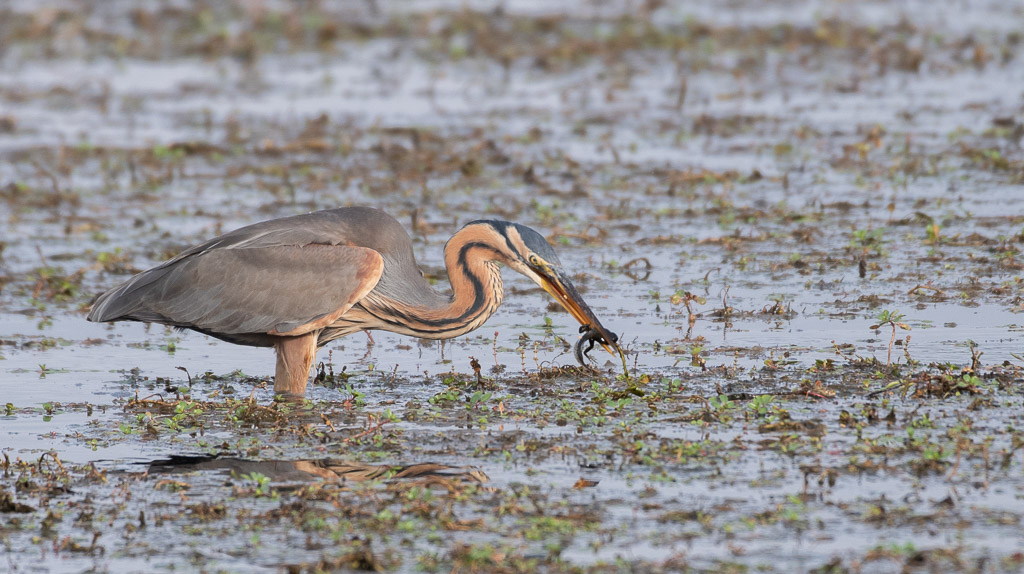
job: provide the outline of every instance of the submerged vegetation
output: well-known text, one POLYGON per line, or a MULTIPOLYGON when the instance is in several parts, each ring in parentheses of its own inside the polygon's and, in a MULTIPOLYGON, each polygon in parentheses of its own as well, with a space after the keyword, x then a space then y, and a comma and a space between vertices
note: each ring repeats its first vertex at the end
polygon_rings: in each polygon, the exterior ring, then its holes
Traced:
POLYGON ((1024 151, 1019 92, 1019 15, 1003 2, 935 3, 918 12, 883 2, 803 4, 773 1, 736 3, 578 2, 569 7, 432 3, 429 9, 383 2, 307 3, 300 9, 258 2, 127 5, 88 1, 69 7, 15 3, 0 10, 0 433, 0 542, 10 569, 104 570, 532 572, 1020 572, 1024 477, 1024 353, 1021 348, 1024 151), (94 294, 215 234, 258 220, 351 203, 381 207, 407 225, 427 280, 445 286, 440 250, 453 229, 474 218, 505 218, 546 230, 575 283, 626 350, 626 368, 595 347, 590 369, 574 364, 575 323, 531 283, 509 276, 504 307, 483 329, 444 344, 378 333, 353 335, 330 347, 303 402, 274 401, 270 354, 156 326, 87 324, 83 316, 94 294))

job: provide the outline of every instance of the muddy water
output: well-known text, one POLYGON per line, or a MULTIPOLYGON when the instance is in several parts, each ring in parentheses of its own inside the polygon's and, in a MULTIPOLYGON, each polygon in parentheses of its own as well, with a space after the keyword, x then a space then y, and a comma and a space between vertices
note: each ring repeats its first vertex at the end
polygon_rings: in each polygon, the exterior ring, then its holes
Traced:
POLYGON ((771 2, 685 4, 481 2, 311 4, 299 15, 274 4, 207 5, 14 3, 0 9, 0 303, 0 447, 4 455, 0 535, 9 569, 58 571, 184 569, 234 570, 545 571, 1017 571, 1022 567, 1021 282, 1024 219, 1019 5, 1001 3, 771 2), (506 303, 481 330, 441 345, 383 333, 352 336, 321 352, 322 376, 302 405, 275 404, 271 392, 272 354, 154 325, 86 323, 90 297, 196 242, 249 222, 354 203, 384 208, 408 226, 423 269, 444 288, 441 248, 460 224, 482 217, 518 220, 547 235, 591 306, 628 349, 628 378, 609 356, 594 354, 596 373, 574 368, 575 324, 526 279, 506 273, 506 303), (424 463, 443 465, 443 473, 408 473, 424 463), (168 471, 178 456, 205 456, 168 471))

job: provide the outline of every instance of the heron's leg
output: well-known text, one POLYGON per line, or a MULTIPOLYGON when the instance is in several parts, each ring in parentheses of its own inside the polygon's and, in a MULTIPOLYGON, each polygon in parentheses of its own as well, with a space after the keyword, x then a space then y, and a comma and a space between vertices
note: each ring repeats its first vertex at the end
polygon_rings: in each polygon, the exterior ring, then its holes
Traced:
POLYGON ((303 335, 292 337, 283 337, 275 345, 277 356, 276 372, 274 389, 275 393, 294 396, 304 396, 310 369, 315 357, 318 332, 314 331, 303 335))

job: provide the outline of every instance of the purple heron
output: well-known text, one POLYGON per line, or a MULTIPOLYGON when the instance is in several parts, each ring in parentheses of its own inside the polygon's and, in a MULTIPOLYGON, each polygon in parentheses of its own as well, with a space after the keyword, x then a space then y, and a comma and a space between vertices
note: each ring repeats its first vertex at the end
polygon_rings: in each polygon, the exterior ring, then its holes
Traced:
POLYGON ((380 329, 427 339, 449 339, 476 329, 498 309, 504 295, 499 263, 529 277, 557 300, 582 325, 583 341, 601 343, 609 352, 618 351, 617 336, 604 328, 561 269, 557 254, 541 235, 527 226, 503 221, 481 220, 468 223, 450 238, 443 251, 452 293, 440 293, 430 287, 416 263, 409 235, 397 220, 380 210, 363 207, 347 207, 270 220, 243 227, 190 248, 97 297, 87 320, 101 322, 128 320, 157 323, 193 330, 235 344, 275 348, 277 355, 275 393, 303 396, 317 347, 357 331, 380 329))

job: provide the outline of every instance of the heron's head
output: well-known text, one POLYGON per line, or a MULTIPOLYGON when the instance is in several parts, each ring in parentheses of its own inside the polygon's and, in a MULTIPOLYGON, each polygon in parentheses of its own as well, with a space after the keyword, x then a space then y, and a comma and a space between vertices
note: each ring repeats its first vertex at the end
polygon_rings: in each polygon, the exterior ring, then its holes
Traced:
POLYGON ((482 220, 469 223, 466 227, 481 226, 480 232, 491 238, 490 245, 498 255, 496 259, 516 271, 528 277, 546 291, 582 325, 598 331, 603 339, 602 345, 609 353, 618 356, 617 336, 603 327, 589 306, 583 299, 563 270, 560 260, 552 247, 542 235, 525 225, 502 221, 482 220))

